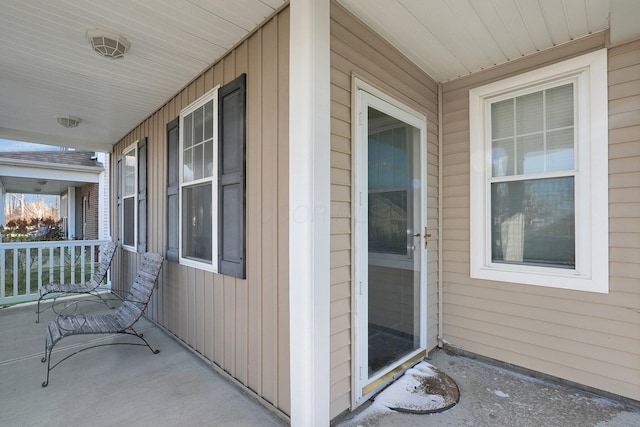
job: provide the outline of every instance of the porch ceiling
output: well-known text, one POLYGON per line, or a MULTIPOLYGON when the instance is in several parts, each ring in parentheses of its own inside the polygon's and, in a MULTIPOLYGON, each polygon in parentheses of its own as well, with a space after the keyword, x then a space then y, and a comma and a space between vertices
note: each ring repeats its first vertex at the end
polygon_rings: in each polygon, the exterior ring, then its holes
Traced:
MULTIPOLYGON (((286 2, 281 0, 169 0, 110 2, 95 0, 0 0, 0 138, 106 151, 115 143, 286 2), (131 47, 123 60, 108 60, 93 53, 85 35, 91 28, 118 32, 130 41, 131 47), (82 120, 77 128, 67 129, 57 124, 55 115, 77 116, 82 120)), ((609 11, 617 13, 620 31, 611 31, 611 35, 640 36, 637 26, 638 4, 635 0, 337 0, 386 39, 437 81, 443 82, 609 28, 609 11)))
POLYGON ((0 179, 7 193, 15 193, 51 195, 60 195, 70 187, 79 187, 88 183, 82 180, 85 177, 80 177, 76 180, 52 180, 54 179, 45 180, 41 178, 19 178, 2 176, 0 179))
POLYGON ((610 2, 624 5, 628 0, 367 0, 337 0, 381 35, 439 83, 457 78, 607 29, 609 25, 610 2))
POLYGON ((58 0, 34 0, 26 1, 0 0, 0 112, 0 138, 26 141, 104 151, 110 151, 112 145, 158 108, 171 96, 212 63, 283 4, 285 0, 164 0, 142 1, 58 0), (132 44, 124 59, 110 60, 93 53, 85 33, 93 28, 120 33, 132 44), (78 117, 82 120, 77 128, 67 129, 57 123, 55 116, 60 114, 78 117))

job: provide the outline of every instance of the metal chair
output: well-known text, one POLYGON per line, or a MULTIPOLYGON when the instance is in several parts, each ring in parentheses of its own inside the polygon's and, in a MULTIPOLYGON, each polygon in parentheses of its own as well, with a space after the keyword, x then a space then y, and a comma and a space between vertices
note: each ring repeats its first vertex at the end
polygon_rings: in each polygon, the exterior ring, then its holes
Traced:
POLYGON ((116 243, 110 242, 102 247, 98 269, 94 273, 89 281, 81 284, 49 283, 43 286, 39 291, 39 298, 37 304, 37 318, 36 323, 39 323, 39 317, 41 312, 40 305, 44 297, 50 294, 56 294, 51 307, 55 313, 56 298, 73 294, 89 294, 98 297, 107 307, 112 308, 97 290, 104 280, 114 257, 116 249, 116 243))
POLYGON ((154 350, 144 338, 142 334, 135 331, 133 326, 143 314, 149 302, 164 258, 158 254, 147 252, 144 256, 129 294, 122 304, 113 313, 101 314, 88 314, 78 313, 70 315, 59 315, 56 319, 49 322, 46 331, 44 356, 40 361, 48 362, 46 380, 42 383, 42 387, 47 387, 49 380, 50 371, 64 361, 81 352, 92 348, 110 345, 133 345, 146 346, 155 354, 159 353, 158 349, 154 350), (135 336, 145 343, 111 342, 85 347, 63 358, 52 366, 51 361, 51 354, 56 344, 65 337, 92 334, 123 334, 135 336))

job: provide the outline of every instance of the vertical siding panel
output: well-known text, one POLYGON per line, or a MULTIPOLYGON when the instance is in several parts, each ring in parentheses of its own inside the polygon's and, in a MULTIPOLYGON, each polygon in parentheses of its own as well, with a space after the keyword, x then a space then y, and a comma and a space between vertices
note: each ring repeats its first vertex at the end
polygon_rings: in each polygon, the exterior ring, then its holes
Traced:
POLYGON ((225 349, 224 347, 225 343, 224 338, 225 334, 224 327, 224 317, 225 313, 224 298, 224 281, 223 276, 214 273, 214 280, 213 284, 214 290, 214 340, 215 344, 213 361, 220 366, 224 366, 224 353, 225 349))
POLYGON ((248 385, 260 395, 262 391, 262 283, 262 224, 261 220, 262 212, 262 195, 261 188, 262 166, 262 104, 261 100, 262 88, 262 30, 258 30, 248 41, 249 57, 249 70, 247 78, 247 95, 250 102, 247 102, 247 177, 246 181, 247 189, 247 281, 249 282, 248 299, 250 309, 248 317, 248 385))
POLYGON ((205 288, 206 284, 205 281, 205 271, 201 270, 191 269, 195 272, 194 282, 195 298, 194 302, 195 332, 195 349, 203 355, 205 352, 205 324, 206 306, 204 302, 205 288))
POLYGON ((213 67, 211 67, 205 72, 204 77, 204 89, 205 93, 213 89, 214 85, 213 78, 214 80, 214 74, 213 67))
MULTIPOLYGON (((149 120, 149 133, 147 143, 147 228, 147 250, 152 251, 159 252, 159 244, 161 237, 157 228, 148 225, 161 223, 158 217, 160 212, 157 204, 159 199, 163 193, 159 192, 161 190, 158 186, 158 175, 162 167, 162 160, 158 155, 159 148, 161 144, 158 137, 157 130, 159 111, 156 111, 149 120)), ((152 313, 150 315, 154 321, 158 321, 159 315, 159 309, 160 293, 157 288, 153 293, 150 305, 152 313)))
MULTIPOLYGON (((164 169, 160 181, 162 182, 161 191, 163 201, 162 216, 162 222, 156 225, 163 237, 163 243, 159 253, 166 255, 167 214, 166 198, 167 172, 167 165, 168 161, 167 152, 167 145, 166 124, 173 120, 175 109, 175 97, 163 108, 162 119, 159 124, 163 142, 164 140, 163 148, 160 154, 162 156, 164 169)), ((174 281, 173 276, 168 273, 174 269, 174 263, 165 262, 163 269, 166 275, 166 279, 159 286, 162 297, 162 314, 158 320, 163 325, 171 331, 175 331, 172 317, 175 310, 171 310, 173 299, 172 293, 174 281)))
POLYGON ((181 93, 179 99, 179 107, 178 111, 182 110, 184 108, 189 105, 189 101, 188 88, 185 88, 181 93))
POLYGON ((122 295, 125 296, 129 289, 132 266, 131 251, 123 251, 123 259, 125 268, 124 269, 125 273, 123 279, 121 290, 122 295))
POLYGON ((214 88, 217 84, 218 85, 222 86, 224 82, 224 78, 223 74, 224 70, 224 65, 222 61, 217 63, 214 67, 214 88))
POLYGON ((198 285, 196 279, 196 275, 201 271, 193 268, 187 268, 187 287, 186 291, 187 295, 186 304, 187 316, 186 314, 187 326, 187 342, 195 348, 197 346, 196 333, 196 325, 198 313, 197 309, 198 303, 196 289, 198 285))
POLYGON ((249 54, 248 49, 248 41, 244 41, 236 48, 235 55, 235 61, 236 77, 242 74, 248 72, 248 64, 249 60, 248 55, 249 54))
POLYGON ((223 84, 226 84, 234 80, 237 76, 235 66, 236 66, 235 61, 236 52, 235 50, 231 52, 224 58, 223 63, 224 68, 223 73, 223 84))
POLYGON ((179 325, 178 311, 179 305, 179 290, 177 284, 181 282, 179 281, 180 275, 180 266, 175 263, 166 263, 164 267, 168 270, 167 281, 164 282, 163 286, 166 292, 165 303, 166 303, 165 312, 169 314, 168 321, 165 325, 168 329, 178 335, 180 330, 179 325))
POLYGON ((186 93, 187 91, 187 95, 186 102, 183 107, 189 105, 194 102, 197 98, 196 93, 196 84, 192 84, 187 87, 186 93))
MULTIPOLYGON (((223 280, 224 326, 224 361, 223 368, 232 375, 235 376, 235 337, 236 295, 236 279, 225 276, 223 280)), ((234 50, 225 57, 222 62, 222 86, 236 78, 235 59, 236 55, 234 50)))
POLYGON ((226 371, 235 377, 235 354, 236 348, 235 311, 236 302, 235 299, 235 293, 236 279, 228 276, 223 276, 223 287, 224 299, 223 301, 225 309, 223 330, 224 334, 224 362, 223 366, 226 371))
POLYGON ((288 222, 289 200, 289 57, 289 14, 288 9, 278 16, 278 93, 278 167, 278 224, 278 248, 277 252, 278 266, 277 288, 278 302, 278 347, 277 351, 278 367, 278 406, 286 413, 290 413, 290 369, 289 304, 289 231, 288 222))
POLYGON ((195 81, 195 93, 196 99, 201 97, 205 92, 205 87, 204 83, 205 79, 205 74, 201 74, 195 81))
POLYGON ((248 301, 248 285, 247 280, 236 280, 235 297, 235 336, 234 340, 235 344, 235 358, 234 365, 237 379, 246 385, 248 378, 248 356, 247 352, 248 344, 248 314, 249 310, 248 301))
MULTIPOLYGON (((178 304, 176 308, 177 311, 176 316, 178 336, 183 340, 187 342, 188 336, 188 318, 189 314, 188 309, 188 293, 189 289, 188 272, 189 268, 182 265, 177 266, 179 281, 174 284, 178 304)), ((186 89, 181 92, 176 101, 176 107, 179 116, 179 112, 187 102, 187 91, 186 89)))
MULTIPOLYGON (((157 232, 154 228, 148 226, 148 224, 157 223, 156 212, 154 204, 157 198, 154 192, 158 190, 154 184, 155 175, 157 172, 157 168, 151 165, 158 161, 156 157, 156 151, 158 146, 158 142, 155 137, 155 127, 157 111, 146 121, 147 153, 147 237, 147 251, 154 251, 158 241, 157 232)), ((158 309, 157 311, 158 292, 154 291, 149 305, 150 311, 149 315, 153 320, 157 320, 158 309)))
POLYGON ((273 243, 277 241, 277 182, 277 154, 274 149, 277 142, 277 116, 272 104, 277 95, 277 49, 275 45, 277 36, 277 23, 274 18, 263 27, 262 99, 262 106, 263 146, 269 148, 262 151, 262 191, 263 195, 262 204, 262 284, 263 290, 262 311, 262 344, 263 350, 262 359, 263 395, 269 402, 275 402, 277 395, 277 357, 276 353, 277 343, 277 267, 276 252, 273 248, 273 243))
MULTIPOLYGON (((288 231, 288 10, 284 9, 284 18, 274 18, 186 86, 162 107, 125 136, 114 148, 110 167, 115 171, 118 154, 137 139, 147 136, 149 145, 148 249, 164 254, 166 250, 166 178, 167 169, 166 124, 180 115, 180 111, 215 86, 230 82, 242 73, 247 72, 247 280, 241 280, 167 262, 163 268, 158 291, 154 296, 148 314, 184 342, 284 411, 289 413, 288 231)), ((122 293, 127 291, 136 271, 141 256, 133 252, 119 251, 114 261, 114 290, 122 293)), ((116 206, 117 177, 112 173, 111 205, 116 206)), ((114 215, 111 221, 114 237, 118 237, 118 217, 114 215)))
POLYGON ((178 112, 176 110, 176 97, 172 98, 164 109, 165 110, 164 121, 163 126, 164 124, 164 131, 166 134, 166 124, 178 116, 178 112))
MULTIPOLYGON (((234 312, 235 316, 235 338, 236 348, 234 365, 237 379, 246 385, 248 380, 248 315, 249 311, 248 290, 248 280, 236 280, 235 289, 235 308, 234 312)), ((235 60, 236 74, 248 73, 248 42, 246 41, 237 47, 236 51, 235 60)), ((247 200, 249 198, 247 190, 247 200)))
POLYGON ((207 359, 214 360, 214 351, 216 346, 215 337, 215 297, 214 280, 213 273, 209 272, 205 272, 205 277, 204 296, 203 303, 205 307, 205 325, 204 323, 205 331, 204 330, 205 347, 204 354, 207 359))
MULTIPOLYGON (((151 195, 155 200, 155 222, 151 223, 161 225, 154 227, 149 227, 155 230, 156 236, 156 243, 154 250, 163 255, 165 254, 166 242, 165 238, 166 234, 166 229, 165 225, 167 220, 166 215, 166 190, 167 164, 166 127, 164 117, 166 110, 166 106, 155 115, 156 148, 153 156, 156 162, 150 163, 156 167, 150 167, 156 171, 155 178, 151 184, 155 187, 151 195)), ((162 323, 164 316, 164 294, 158 283, 157 288, 158 301, 157 299, 157 321, 162 323)))
POLYGON ((180 265, 178 268, 179 281, 176 283, 178 304, 177 309, 177 321, 178 323, 177 328, 178 334, 183 340, 187 340, 187 327, 188 307, 186 303, 188 292, 187 271, 187 267, 180 265))

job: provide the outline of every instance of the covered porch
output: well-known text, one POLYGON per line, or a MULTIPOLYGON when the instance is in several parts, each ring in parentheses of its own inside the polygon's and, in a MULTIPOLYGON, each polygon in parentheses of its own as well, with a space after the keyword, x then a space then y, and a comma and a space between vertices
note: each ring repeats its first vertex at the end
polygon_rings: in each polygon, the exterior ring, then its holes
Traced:
MULTIPOLYGON (((226 376, 220 374, 207 363, 181 345, 170 335, 144 318, 139 323, 139 330, 160 353, 156 355, 140 347, 118 345, 89 350, 74 357, 52 370, 49 387, 40 387, 45 375, 45 364, 40 362, 44 344, 44 324, 54 317, 48 309, 40 324, 35 324, 35 304, 23 304, 0 310, 0 376, 2 383, 0 390, 0 406, 3 425, 83 425, 100 426, 123 425, 190 425, 283 426, 289 424, 238 387, 226 376)), ((84 346, 118 340, 123 341, 123 337, 100 336, 85 337, 63 341, 53 355, 54 362, 84 346)), ((79 302, 79 310, 106 310, 103 305, 79 302)))
MULTIPOLYGON (((116 425, 211 426, 284 426, 290 423, 270 405, 261 404, 258 397, 249 394, 205 360, 189 350, 168 333, 143 317, 138 329, 160 353, 156 355, 150 353, 146 348, 120 345, 88 350, 63 363, 51 372, 50 384, 45 389, 40 386, 45 376, 45 366, 41 361, 44 337, 44 324, 34 324, 34 304, 24 304, 0 310, 0 379, 0 408, 4 425, 19 426, 74 425, 108 426, 116 425)), ((603 426, 636 425, 640 422, 640 408, 628 402, 614 398, 608 398, 542 378, 536 378, 480 360, 438 350, 431 354, 429 362, 455 379, 464 397, 453 409, 437 414, 423 415, 380 410, 375 404, 362 406, 359 411, 336 420, 339 427, 378 426, 472 425, 476 426, 503 425, 521 426, 532 425, 598 425, 603 426)), ((84 347, 111 342, 125 342, 127 338, 107 336, 83 337, 61 344, 52 357, 55 361, 84 347)), ((105 306, 80 302, 80 310, 105 310, 105 306)), ((52 311, 46 311, 43 322, 53 319, 52 311)))
MULTIPOLYGON (((637 72, 640 35, 632 19, 639 10, 634 0, 518 1, 453 1, 250 0, 234 3, 225 0, 164 2, 154 8, 137 3, 112 11, 91 1, 78 1, 72 20, 63 1, 42 2, 41 7, 10 5, 0 21, 20 35, 4 49, 8 79, 0 81, 8 99, 25 99, 24 104, 2 104, 17 117, 0 117, 0 138, 45 142, 111 152, 111 238, 122 246, 112 268, 115 292, 126 292, 142 252, 149 250, 167 255, 163 275, 147 315, 188 346, 225 371, 300 426, 325 425, 366 402, 371 393, 391 380, 396 368, 388 364, 378 379, 368 374, 366 301, 369 283, 355 274, 367 269, 367 232, 354 224, 365 224, 367 198, 365 145, 369 105, 395 112, 399 104, 420 120, 420 173, 421 203, 414 202, 424 236, 401 226, 407 252, 422 247, 414 323, 417 357, 448 342, 478 354, 633 398, 638 395, 637 307, 637 211, 637 72), (469 90, 524 75, 522 82, 509 81, 509 93, 534 88, 542 95, 541 83, 559 85, 564 74, 548 66, 596 51, 610 55, 609 68, 602 65, 592 79, 603 87, 598 105, 610 104, 610 115, 600 107, 597 131, 611 132, 611 187, 594 178, 594 200, 609 198, 613 215, 592 215, 601 233, 610 225, 613 244, 591 245, 612 253, 611 276, 602 268, 602 296, 523 280, 472 276, 471 224, 479 205, 470 186, 475 159, 472 136, 470 118, 469 90), (231 177, 208 168, 219 164, 212 135, 239 139, 229 157, 238 161, 235 199, 236 221, 218 221, 218 181, 231 177), (224 135, 214 126, 230 93, 240 93, 232 123, 242 124, 236 134, 224 135), (108 61, 92 53, 87 38, 95 43, 95 26, 104 29, 97 41, 112 40, 127 58, 108 61), (217 249, 236 248, 240 274, 228 274, 217 267, 217 249), (78 115, 81 126, 61 129, 52 119, 56 113, 78 115), (68 59, 38 53, 67 45, 68 59), (42 87, 48 89, 53 106, 35 102, 42 87), (223 241, 215 230, 236 230, 235 240, 223 241), (202 136, 190 131, 205 116, 202 136), (542 82, 528 72, 542 69, 547 73, 542 82), (47 29, 60 36, 42 44, 47 29), (197 234, 196 222, 212 226, 197 234), (32 105, 43 106, 36 116, 32 105)), ((211 414, 217 386, 196 382, 210 374, 194 375, 177 363, 123 347, 96 359, 87 354, 77 366, 101 370, 102 382, 75 368, 66 377, 79 381, 55 396, 78 396, 83 417, 104 401, 142 423, 196 424, 203 419, 181 419, 188 414, 211 414), (192 392, 197 403, 167 404, 192 392), (141 372, 153 394, 137 389, 141 372)), ((6 352, 9 384, 34 383, 6 400, 25 410, 27 401, 41 400, 38 376, 41 332, 17 328, 13 347, 25 346, 26 353, 6 352)), ((46 400, 46 413, 84 421, 58 403, 46 400)), ((491 156, 485 155, 482 166, 489 177, 491 156)), ((594 137, 604 154, 608 140, 594 137)), ((225 424, 207 418, 202 424, 225 424)))

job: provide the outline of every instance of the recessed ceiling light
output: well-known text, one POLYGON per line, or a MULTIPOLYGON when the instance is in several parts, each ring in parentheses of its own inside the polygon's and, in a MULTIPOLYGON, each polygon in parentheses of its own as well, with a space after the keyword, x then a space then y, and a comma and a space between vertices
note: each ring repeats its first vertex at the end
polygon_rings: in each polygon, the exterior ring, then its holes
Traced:
POLYGON ((88 30, 86 34, 89 41, 94 51, 105 58, 115 59, 123 58, 125 54, 130 47, 130 43, 126 38, 119 34, 96 29, 97 30, 88 30))
POLYGON ((67 115, 57 115, 56 118, 57 122, 61 125, 67 128, 76 128, 81 120, 80 118, 74 117, 67 115))

